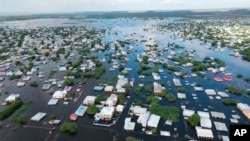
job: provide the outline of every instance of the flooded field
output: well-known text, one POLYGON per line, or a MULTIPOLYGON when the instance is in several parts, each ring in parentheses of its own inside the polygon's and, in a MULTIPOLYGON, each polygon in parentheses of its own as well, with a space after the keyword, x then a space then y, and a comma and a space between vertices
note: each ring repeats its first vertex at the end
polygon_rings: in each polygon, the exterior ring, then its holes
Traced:
MULTIPOLYGON (((166 23, 171 23, 182 19, 180 18, 168 18, 164 19, 142 18, 118 18, 114 19, 38 19, 6 22, 0 23, 1 28, 7 27, 21 29, 39 29, 44 30, 47 35, 46 28, 61 27, 83 27, 106 30, 98 37, 101 39, 100 44, 104 45, 107 44, 108 48, 103 51, 92 50, 85 56, 94 56, 100 60, 107 60, 102 62, 106 69, 105 73, 98 79, 85 77, 81 78, 75 78, 75 80, 83 80, 86 82, 82 87, 83 95, 77 93, 69 102, 66 106, 63 101, 59 101, 57 105, 51 106, 47 105, 54 91, 63 89, 54 85, 47 91, 42 91, 42 87, 52 69, 58 69, 59 65, 68 61, 62 54, 58 62, 49 61, 45 64, 39 64, 40 70, 44 71, 45 77, 40 78, 34 73, 30 81, 37 81, 40 85, 35 88, 29 86, 28 84, 24 87, 17 87, 15 83, 19 80, 10 80, 6 77, 1 83, 5 84, 3 91, 8 91, 8 93, 0 95, 0 103, 11 93, 19 93, 22 101, 31 103, 26 110, 25 114, 28 118, 28 125, 23 125, 15 129, 5 126, 12 124, 9 119, 2 121, 2 126, 0 136, 4 141, 13 141, 16 139, 28 141, 56 141, 77 141, 81 140, 88 141, 111 140, 117 141, 124 140, 128 136, 132 136, 147 141, 180 140, 197 139, 195 129, 188 124, 183 115, 183 107, 197 111, 213 111, 222 112, 226 115, 226 119, 219 119, 209 118, 213 121, 221 122, 225 123, 228 130, 231 123, 232 115, 239 115, 238 124, 249 124, 249 120, 243 116, 235 106, 227 106, 222 103, 222 100, 215 96, 207 96, 204 91, 200 92, 194 91, 192 84, 199 84, 205 89, 213 89, 216 91, 225 91, 226 86, 234 86, 243 90, 250 89, 250 84, 242 79, 235 76, 241 73, 245 78, 250 77, 250 63, 243 60, 239 57, 229 56, 232 49, 225 47, 225 51, 219 52, 208 48, 209 44, 205 44, 196 39, 189 40, 176 36, 176 33, 169 30, 159 30, 159 25, 166 23), (60 125, 50 125, 46 122, 50 119, 50 114, 56 114, 58 119, 64 122, 69 121, 70 116, 82 102, 85 97, 89 95, 102 95, 107 97, 111 94, 103 92, 97 92, 92 89, 102 81, 109 82, 114 86, 118 75, 123 73, 117 69, 110 69, 114 66, 108 60, 121 64, 126 68, 132 68, 125 73, 125 77, 130 80, 134 80, 133 88, 130 89, 129 97, 126 97, 126 105, 118 121, 114 126, 108 127, 93 126, 94 118, 85 115, 77 119, 77 134, 60 133, 60 125), (126 117, 131 117, 133 122, 137 122, 138 116, 131 116, 129 110, 131 105, 137 100, 148 106, 147 97, 154 94, 149 93, 144 90, 137 94, 134 93, 134 87, 141 85, 146 86, 153 85, 153 82, 158 82, 170 93, 176 97, 175 102, 170 102, 165 99, 159 100, 160 105, 167 106, 173 106, 179 109, 179 119, 171 125, 167 125, 162 117, 158 125, 158 134, 147 135, 140 124, 136 123, 134 131, 128 131, 124 130, 124 121, 126 117), (168 59, 170 55, 173 57, 185 55, 189 50, 194 50, 192 60, 201 61, 206 57, 218 58, 226 63, 225 71, 214 74, 207 70, 203 70, 205 77, 192 77, 191 67, 181 66, 173 60, 168 59), (138 69, 143 63, 138 60, 138 55, 142 56, 151 51, 152 60, 145 64, 150 67, 150 75, 146 75, 142 78, 139 78, 138 69), (182 100, 177 98, 177 93, 179 93, 179 87, 174 87, 173 78, 179 78, 187 98, 182 100), (169 65, 179 68, 181 72, 187 73, 183 79, 162 65, 164 61, 169 65), (48 115, 38 123, 29 120, 36 112, 44 112, 48 115), (232 81, 215 82, 214 77, 224 77, 226 73, 231 73, 232 81), (111 54, 121 53, 122 51, 126 52, 126 56, 125 61, 116 57, 110 59, 111 54), (155 81, 151 74, 157 66, 157 72, 161 79, 155 81), (171 137, 160 136, 159 131, 170 131, 171 137), (126 42, 123 47, 119 47, 115 49, 117 41, 122 41, 126 42), (168 44, 175 44, 182 47, 176 49, 168 44), (155 52, 146 48, 155 45, 155 52), (175 56, 170 53, 175 51, 175 56)), ((250 103, 249 95, 237 95, 231 94, 227 91, 229 97, 243 103, 250 103)), ((213 123, 212 130, 214 135, 214 139, 218 141, 218 136, 223 135, 228 136, 230 131, 217 131, 213 123)), ((74 53, 72 64, 76 62, 80 55, 77 49, 73 47, 72 53, 74 53)), ((62 80, 66 73, 58 71, 52 78, 62 80)), ((77 90, 77 85, 73 85, 73 91, 77 90)), ((76 46, 84 49, 84 45, 77 45, 76 46)), ((3 110, 6 106, 0 106, 3 110)))

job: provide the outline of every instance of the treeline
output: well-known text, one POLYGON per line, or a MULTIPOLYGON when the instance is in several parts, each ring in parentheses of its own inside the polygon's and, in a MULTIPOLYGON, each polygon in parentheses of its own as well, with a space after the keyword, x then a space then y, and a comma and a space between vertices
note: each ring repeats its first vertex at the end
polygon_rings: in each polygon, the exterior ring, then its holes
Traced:
POLYGON ((16 100, 18 101, 15 101, 10 105, 6 108, 4 110, 0 111, 0 120, 3 120, 9 117, 10 116, 18 109, 23 105, 23 102, 20 100, 16 100))

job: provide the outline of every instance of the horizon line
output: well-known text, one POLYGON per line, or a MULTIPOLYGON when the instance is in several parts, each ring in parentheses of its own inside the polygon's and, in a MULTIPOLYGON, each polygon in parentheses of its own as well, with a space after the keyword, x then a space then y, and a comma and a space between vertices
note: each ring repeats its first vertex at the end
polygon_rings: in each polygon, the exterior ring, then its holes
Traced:
POLYGON ((156 12, 168 12, 183 11, 200 12, 224 12, 232 10, 250 10, 250 7, 244 7, 246 8, 240 7, 242 8, 220 8, 202 9, 188 9, 164 10, 106 10, 108 11, 104 10, 100 11, 96 10, 90 11, 91 10, 83 11, 68 11, 62 12, 64 11, 52 12, 18 12, 0 12, 0 17, 3 16, 21 16, 34 15, 38 15, 55 14, 68 14, 85 13, 102 13, 117 12, 121 12, 138 13, 147 12, 151 11, 156 12))

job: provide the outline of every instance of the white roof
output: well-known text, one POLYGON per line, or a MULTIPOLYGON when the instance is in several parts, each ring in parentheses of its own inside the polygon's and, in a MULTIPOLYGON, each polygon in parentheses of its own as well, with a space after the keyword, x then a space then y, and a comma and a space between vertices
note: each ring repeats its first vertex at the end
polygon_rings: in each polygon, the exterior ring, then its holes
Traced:
POLYGON ((124 108, 124 105, 117 105, 116 108, 117 113, 118 112, 122 112, 124 108))
POLYGON ((160 85, 158 82, 154 82, 153 84, 154 88, 154 93, 161 93, 162 91, 161 83, 160 85))
POLYGON ((222 97, 229 97, 229 95, 227 93, 223 92, 219 91, 221 92, 218 92, 218 95, 222 97))
POLYGON ((175 86, 182 86, 182 85, 179 79, 174 78, 173 81, 175 86))
POLYGON ((199 139, 200 138, 212 138, 213 139, 214 138, 213 133, 211 129, 205 129, 198 127, 196 127, 196 133, 199 139))
POLYGON ((112 106, 105 106, 107 107, 103 107, 100 112, 100 115, 109 116, 113 116, 113 114, 115 110, 116 109, 112 106))
POLYGON ((170 132, 168 131, 160 131, 160 135, 163 136, 171 136, 170 132))
POLYGON ((135 115, 145 114, 147 110, 147 108, 143 108, 139 106, 133 106, 135 107, 131 107, 131 109, 135 115))
POLYGON ((208 128, 212 128, 212 123, 210 119, 208 118, 202 118, 201 117, 200 122, 201 127, 208 128))
POLYGON ((222 139, 222 141, 230 141, 229 137, 228 136, 224 136, 223 134, 222 139))
POLYGON ((24 76, 23 79, 25 81, 32 79, 31 78, 31 76, 24 76))
POLYGON ((183 116, 189 117, 193 115, 195 112, 194 110, 184 109, 183 112, 183 116))
POLYGON ((209 112, 199 111, 197 112, 200 117, 203 118, 210 118, 209 112))
POLYGON ((186 94, 182 93, 177 93, 177 97, 180 99, 186 99, 186 94))
POLYGON ((66 91, 55 91, 52 97, 55 99, 58 99, 65 98, 65 97, 67 93, 66 91))
POLYGON ((88 96, 84 99, 83 104, 88 105, 90 103, 94 103, 95 102, 96 96, 88 96))
POLYGON ((118 96, 116 94, 112 94, 107 98, 106 103, 106 105, 112 106, 116 105, 118 100, 118 96))
POLYGON ((224 113, 220 112, 210 111, 212 112, 210 112, 212 117, 214 118, 218 118, 225 119, 226 117, 224 113))
POLYGON ((104 90, 105 92, 109 92, 113 91, 113 86, 106 86, 104 90))
POLYGON ((25 82, 19 82, 18 81, 17 86, 21 87, 19 86, 24 86, 25 84, 25 82))
POLYGON ((205 92, 207 95, 216 95, 216 93, 214 89, 206 89, 205 92))
POLYGON ((49 100, 48 105, 56 105, 58 103, 58 99, 53 99, 53 98, 49 100))
POLYGON ((139 115, 138 120, 137 118, 137 122, 142 124, 142 127, 146 127, 147 126, 147 122, 149 118, 150 114, 151 113, 147 111, 146 113, 139 115))
POLYGON ((11 102, 16 100, 20 95, 21 94, 12 94, 8 96, 5 100, 5 102, 11 102))
POLYGON ((149 119, 147 124, 149 127, 153 127, 157 128, 160 120, 160 116, 153 114, 152 113, 149 119))
POLYGON ((131 118, 127 118, 125 119, 124 128, 126 130, 134 130, 135 126, 135 122, 131 122, 131 118))
POLYGON ((237 108, 242 109, 250 109, 250 106, 248 104, 242 103, 238 103, 237 106, 237 108))
POLYGON ((225 123, 219 122, 214 122, 216 130, 219 131, 228 131, 228 130, 225 123))
POLYGON ((47 115, 48 114, 41 112, 39 112, 30 119, 33 121, 39 121, 47 115))

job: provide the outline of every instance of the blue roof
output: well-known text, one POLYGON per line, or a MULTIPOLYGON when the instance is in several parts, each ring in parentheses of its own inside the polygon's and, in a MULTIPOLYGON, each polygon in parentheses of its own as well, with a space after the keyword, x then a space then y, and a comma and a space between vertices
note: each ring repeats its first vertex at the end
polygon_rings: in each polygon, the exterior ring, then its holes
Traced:
POLYGON ((76 110, 74 114, 78 116, 83 116, 85 113, 87 109, 87 106, 80 105, 77 110, 76 110))

